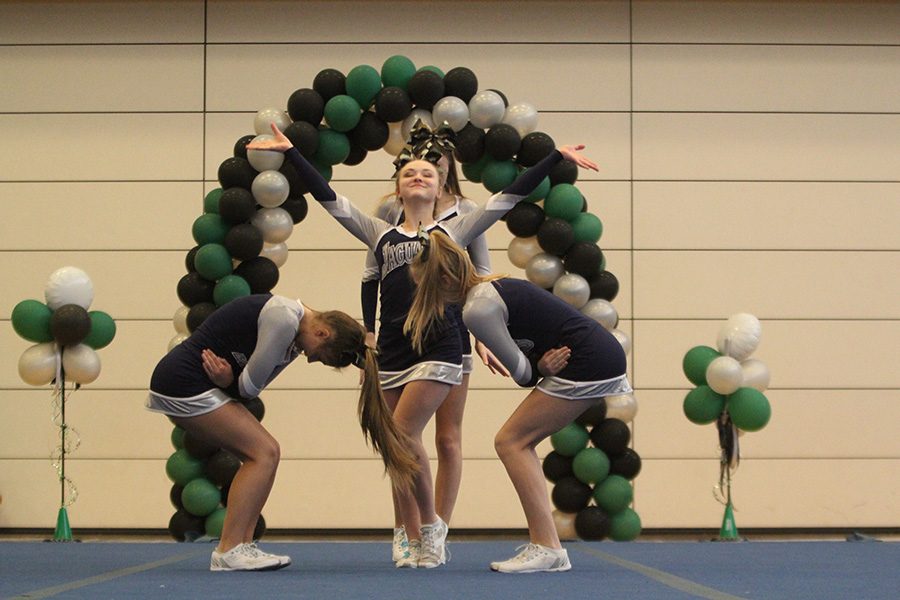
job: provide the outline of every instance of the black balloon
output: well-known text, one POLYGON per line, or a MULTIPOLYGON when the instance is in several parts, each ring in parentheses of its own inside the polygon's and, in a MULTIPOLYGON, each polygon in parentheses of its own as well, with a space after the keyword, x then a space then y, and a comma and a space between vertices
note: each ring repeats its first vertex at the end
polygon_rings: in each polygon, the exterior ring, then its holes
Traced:
POLYGON ((319 131, 317 127, 305 121, 301 120, 292 123, 284 129, 284 134, 304 157, 310 158, 315 154, 318 149, 319 143, 319 131))
POLYGON ((367 111, 362 114, 359 122, 355 128, 348 133, 350 141, 366 150, 371 151, 381 149, 387 142, 389 138, 389 125, 373 112, 367 111))
POLYGON ((247 152, 246 145, 252 141, 256 136, 251 134, 242 137, 237 140, 234 146, 233 155, 240 158, 247 159, 247 152))
POLYGON ((215 283, 205 279, 195 272, 191 272, 182 277, 177 284, 177 295, 180 301, 186 306, 193 306, 200 303, 208 302, 212 302, 215 283))
POLYGON ((552 482, 556 482, 565 477, 569 477, 573 476, 573 470, 572 468, 573 458, 561 455, 552 450, 544 459, 542 465, 542 470, 545 477, 552 482))
POLYGON ((186 319, 187 327, 192 334, 216 309, 217 308, 215 304, 210 302, 201 302, 190 307, 186 319))
POLYGON ((375 114, 385 122, 394 122, 401 121, 407 117, 412 111, 412 103, 406 91, 396 86, 389 86, 381 89, 378 93, 375 99, 375 114))
POLYGON ((595 541, 601 540, 607 537, 611 530, 611 524, 608 515, 600 508, 596 506, 590 506, 579 511, 575 519, 574 525, 576 532, 581 539, 595 541))
POLYGON ((464 128, 457 133, 455 147, 455 157, 462 163, 474 163, 479 161, 483 157, 485 150, 485 133, 483 129, 475 126, 469 122, 464 128))
POLYGON ((248 260, 257 256, 263 248, 264 241, 262 234, 258 228, 251 224, 247 223, 243 223, 234 226, 226 233, 224 244, 230 255, 239 260, 248 260))
POLYGON ((552 502, 560 511, 573 513, 577 512, 586 507, 591 497, 591 487, 572 476, 570 477, 564 477, 557 481, 552 490, 551 495, 552 502))
POLYGON ((590 430, 590 439, 594 446, 602 450, 608 455, 618 455, 623 453, 628 446, 631 438, 631 433, 627 425, 623 421, 613 418, 605 420, 590 430))
POLYGON ((536 204, 529 202, 519 202, 506 215, 505 221, 508 229, 514 236, 521 237, 530 237, 536 235, 540 226, 545 219, 545 214, 542 208, 536 204))
POLYGON ((521 138, 517 130, 511 125, 501 123, 493 126, 486 132, 484 143, 486 153, 496 160, 501 161, 511 160, 519 150, 521 143, 521 138))
POLYGON ((444 80, 440 75, 433 71, 429 70, 422 70, 415 73, 409 81, 407 85, 407 89, 411 100, 417 107, 427 110, 431 110, 436 102, 445 96, 445 87, 444 80))
POLYGON ((265 405, 259 397, 255 397, 244 401, 242 403, 247 409, 258 421, 262 421, 265 415, 265 405))
POLYGON ((91 321, 87 311, 81 306, 74 304, 67 304, 53 310, 50 321, 50 331, 55 341, 62 346, 69 346, 78 344, 90 333, 91 321))
POLYGON ((241 461, 233 454, 224 449, 216 452, 210 456, 205 465, 204 471, 208 479, 219 486, 229 486, 241 465, 241 461))
POLYGON ((210 443, 200 438, 188 431, 186 431, 183 438, 184 448, 193 458, 204 459, 219 451, 219 446, 210 443))
POLYGON ((575 242, 567 251, 563 259, 564 266, 566 271, 580 275, 589 281, 600 272, 603 262, 603 255, 602 251, 596 244, 584 241, 585 242, 575 242))
POLYGON ((196 254, 200 247, 200 245, 196 245, 190 250, 188 252, 185 257, 185 266, 188 273, 195 272, 196 268, 194 263, 194 259, 196 254))
POLYGON ((595 426, 603 421, 606 417, 606 411, 607 409, 605 400, 601 398, 597 402, 578 417, 576 418, 576 422, 584 426, 595 426))
POLYGON ((313 125, 317 125, 321 122, 324 115, 324 109, 325 101, 319 93, 312 89, 308 88, 301 88, 292 93, 288 100, 288 113, 293 121, 304 121, 313 125))
POLYGON ((562 219, 556 218, 547 218, 540 226, 537 233, 537 240, 539 245, 545 252, 559 256, 563 256, 574 241, 574 232, 571 224, 562 219))
POLYGON ((577 180, 578 174, 578 167, 574 162, 564 159, 553 165, 549 174, 550 182, 552 186, 562 183, 574 184, 577 180))
POLYGON ((181 497, 184 487, 174 483, 170 490, 170 501, 174 507, 178 510, 183 510, 183 505, 181 497))
POLYGON ((347 157, 341 163, 348 166, 354 166, 362 163, 365 159, 368 153, 369 152, 357 144, 350 142, 350 151, 347 157))
POLYGON ((234 271, 234 274, 241 276, 247 281, 253 294, 267 293, 277 284, 279 277, 278 267, 269 259, 265 257, 255 257, 240 263, 234 271))
POLYGON ((227 159, 221 163, 218 169, 218 179, 222 190, 233 187, 238 187, 250 190, 254 179, 258 173, 246 159, 238 157, 233 157, 227 159))
POLYGON ((240 187, 233 187, 225 189, 220 197, 219 204, 219 214, 224 220, 230 224, 246 223, 253 217, 256 211, 256 202, 251 192, 247 189, 240 187))
POLYGON ((626 448, 622 454, 610 457, 610 474, 620 475, 630 480, 635 478, 641 470, 641 459, 637 452, 630 448, 626 448))
POLYGON ((516 161, 520 165, 528 167, 536 164, 552 152, 555 148, 555 142, 550 136, 542 132, 531 132, 522 138, 521 142, 521 146, 517 154, 516 161))
POLYGON ((304 220, 308 213, 308 204, 304 196, 301 195, 296 197, 290 197, 280 206, 290 214, 294 224, 298 224, 304 220))
POLYGON ((617 296, 619 289, 619 283, 617 279, 611 272, 603 270, 598 273, 588 281, 590 288, 590 297, 604 299, 611 302, 617 296))
POLYGON ((178 542, 191 542, 205 534, 205 518, 193 515, 183 510, 178 510, 170 519, 168 529, 171 536, 178 542))
POLYGON ((456 67, 447 72, 444 77, 444 92, 445 96, 454 96, 459 98, 468 103, 478 90, 478 81, 476 76, 473 71, 465 67, 456 67))
POLYGON ((346 78, 344 74, 335 69, 328 68, 321 71, 315 76, 313 83, 313 88, 322 98, 326 104, 334 96, 346 94, 346 78))

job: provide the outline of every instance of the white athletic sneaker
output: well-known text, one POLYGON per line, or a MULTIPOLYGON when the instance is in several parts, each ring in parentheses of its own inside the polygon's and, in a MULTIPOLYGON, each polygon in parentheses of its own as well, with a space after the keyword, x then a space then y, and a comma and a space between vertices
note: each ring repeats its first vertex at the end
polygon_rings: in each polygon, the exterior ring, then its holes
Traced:
POLYGON ((422 541, 422 546, 418 566, 424 568, 433 568, 446 563, 448 558, 446 546, 446 540, 448 533, 448 525, 439 518, 435 523, 428 525, 423 525, 420 530, 422 541))
POLYGON ((286 565, 282 565, 277 557, 259 552, 248 544, 241 543, 223 554, 214 549, 211 556, 210 565, 210 571, 262 571, 279 569, 286 565))
POLYGON ((417 568, 421 549, 421 542, 418 540, 409 540, 407 547, 402 557, 397 561, 395 563, 396 568, 417 568))
POLYGON ((403 558, 409 544, 408 538, 406 534, 405 528, 402 526, 398 528, 394 528, 393 532, 392 555, 392 559, 395 563, 403 558))
POLYGON ((565 549, 553 549, 536 544, 530 543, 516 549, 521 551, 515 556, 505 561, 491 563, 490 567, 494 571, 509 573, 558 572, 571 570, 571 566, 565 549))
POLYGON ((258 546, 256 542, 245 544, 250 547, 258 556, 267 558, 272 557, 278 559, 280 565, 283 567, 290 565, 292 561, 291 560, 290 556, 284 555, 277 555, 265 552, 261 550, 258 546))

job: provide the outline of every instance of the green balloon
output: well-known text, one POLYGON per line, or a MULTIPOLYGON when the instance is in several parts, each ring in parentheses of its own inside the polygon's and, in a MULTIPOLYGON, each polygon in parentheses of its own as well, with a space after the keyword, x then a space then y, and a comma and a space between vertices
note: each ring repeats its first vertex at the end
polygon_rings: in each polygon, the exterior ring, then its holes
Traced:
POLYGON ((728 397, 726 407, 733 423, 737 428, 749 432, 759 431, 769 422, 771 415, 771 406, 765 395, 757 389, 742 387, 728 397))
POLYGON ((313 157, 315 163, 326 165, 335 165, 344 161, 350 155, 350 143, 348 138, 344 133, 326 128, 319 129, 319 146, 313 157))
POLYGON ((400 55, 395 55, 388 58, 383 64, 381 71, 381 79, 385 87, 394 86, 406 90, 409 81, 415 73, 416 69, 414 63, 407 57, 400 55))
POLYGON ((633 489, 630 482, 626 478, 619 475, 611 475, 596 485, 593 491, 593 496, 598 506, 603 509, 609 514, 616 514, 629 506, 633 499, 633 489))
POLYGON ((116 326, 114 321, 111 316, 104 312, 100 311, 90 311, 88 314, 91 321, 91 326, 90 331, 82 343, 86 344, 94 349, 100 349, 106 347, 114 339, 116 332, 116 326))
POLYGON ((683 371, 690 382, 696 385, 706 385, 706 369, 713 360, 722 355, 716 350, 708 346, 696 346, 688 351, 683 360, 683 371))
POLYGON ((701 425, 711 423, 718 419, 725 407, 726 401, 726 397, 714 391, 706 385, 700 385, 689 392, 685 397, 683 403, 683 411, 686 417, 693 423, 701 425))
POLYGON ((185 485, 181 495, 182 503, 186 511, 197 516, 205 517, 217 509, 221 500, 221 493, 218 487, 203 476, 190 481, 185 485))
POLYGON ((588 447, 579 451, 576 455, 573 461, 573 472, 578 479, 584 483, 591 485, 602 481, 608 476, 610 469, 610 462, 606 454, 598 448, 588 447))
POLYGON ((194 265, 198 273, 204 278, 210 281, 215 281, 227 275, 231 274, 233 268, 231 255, 223 245, 216 243, 207 243, 199 248, 194 257, 194 265))
POLYGON ((461 169, 467 180, 476 183, 482 183, 482 174, 485 167, 492 159, 485 153, 477 162, 471 163, 463 163, 461 169))
POLYGON ((207 516, 205 522, 205 532, 208 537, 215 539, 220 538, 222 531, 227 510, 225 507, 219 507, 207 516))
POLYGON ((324 108, 324 116, 326 123, 334 130, 340 132, 347 132, 353 129, 359 123, 361 116, 361 111, 360 104, 352 97, 348 95, 337 95, 328 100, 324 108))
POLYGON ((575 242, 584 242, 595 243, 600 239, 603 229, 602 222, 598 217, 590 213, 584 212, 578 214, 571 222, 573 229, 575 242))
POLYGON ((194 222, 192 226, 192 234, 194 239, 198 245, 202 245, 210 243, 222 244, 231 225, 225 221, 219 214, 207 213, 198 217, 194 222))
POLYGON ((641 531, 641 520, 637 513, 631 508, 626 508, 620 512, 610 515, 610 531, 609 538, 615 541, 631 541, 637 538, 641 531))
POLYGON ((566 183, 559 183, 551 188, 546 197, 544 205, 544 210, 548 217, 556 217, 567 221, 571 221, 581 213, 581 210, 584 205, 584 199, 581 193, 574 185, 566 183))
POLYGON ((549 176, 544 178, 540 184, 523 200, 525 201, 534 203, 546 198, 551 188, 551 182, 550 182, 549 176))
POLYGON ((494 193, 499 192, 512 183, 516 178, 518 174, 518 168, 513 161, 501 161, 489 160, 481 172, 481 181, 485 188, 494 193))
POLYGON ((347 94, 353 98, 362 107, 370 107, 381 88, 381 77, 378 71, 374 67, 367 65, 360 65, 350 70, 346 77, 345 85, 347 94))
POLYGON ((443 78, 445 74, 439 67, 431 65, 427 65, 422 67, 417 70, 420 71, 429 71, 433 72, 437 74, 443 78))
POLYGON ((176 450, 183 449, 185 444, 183 442, 185 431, 181 428, 175 425, 170 436, 170 440, 173 446, 176 450))
POLYGON ((218 280, 214 287, 213 296, 216 306, 221 306, 236 298, 251 295, 251 289, 249 284, 243 277, 233 274, 225 276, 218 280))
POLYGON ((573 457, 586 447, 589 439, 589 435, 586 429, 579 424, 574 422, 567 425, 562 429, 551 436, 551 444, 555 451, 560 455, 573 457))
POLYGON ((38 300, 28 299, 20 302, 14 307, 11 316, 12 325, 16 333, 26 340, 37 343, 49 342, 54 339, 50 328, 52 311, 48 306, 38 300))
POLYGON ((168 477, 175 483, 183 487, 193 480, 203 476, 203 469, 204 463, 202 460, 192 457, 184 448, 180 448, 168 458, 166 465, 166 472, 168 477))
POLYGON ((222 188, 216 188, 207 193, 204 199, 204 213, 213 213, 218 214, 219 210, 219 201, 223 192, 222 188))

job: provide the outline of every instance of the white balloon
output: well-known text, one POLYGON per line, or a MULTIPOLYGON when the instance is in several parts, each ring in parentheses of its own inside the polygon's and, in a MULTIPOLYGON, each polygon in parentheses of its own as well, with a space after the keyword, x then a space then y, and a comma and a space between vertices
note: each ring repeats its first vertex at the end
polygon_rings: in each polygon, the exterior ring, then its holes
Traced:
POLYGON ((402 132, 402 121, 389 123, 389 137, 383 148, 384 151, 390 155, 396 157, 402 150, 406 143, 406 138, 402 132))
POLYGON ((468 104, 470 118, 473 125, 482 129, 486 129, 501 122, 506 111, 506 107, 502 97, 494 91, 490 90, 485 90, 479 92, 472 97, 468 104))
POLYGON ((541 252, 530 259, 526 265, 525 270, 528 280, 542 288, 548 289, 552 288, 556 281, 560 277, 564 274, 564 267, 560 258, 549 253, 541 252))
POLYGON ((273 244, 281 243, 288 239, 293 230, 293 221, 289 213, 285 209, 278 207, 273 208, 259 208, 251 219, 251 224, 258 228, 262 233, 264 241, 273 244))
POLYGON ((84 271, 75 267, 67 266, 56 270, 50 276, 45 288, 45 298, 47 304, 53 311, 66 304, 75 304, 87 310, 92 302, 94 294, 92 281, 84 271))
POLYGON ((524 137, 535 130, 538 120, 538 113, 535 107, 530 104, 524 102, 511 105, 507 108, 501 122, 512 126, 517 130, 521 137, 524 137))
POLYGON ((606 408, 606 418, 614 418, 627 423, 632 421, 636 416, 638 407, 636 399, 632 393, 604 397, 606 408))
POLYGON ((432 110, 432 116, 435 124, 440 124, 447 122, 453 131, 457 132, 464 128, 469 122, 469 110, 467 104, 460 98, 453 96, 446 96, 438 101, 434 106, 432 110))
POLYGON ((80 384, 87 384, 96 380, 100 373, 101 368, 101 364, 99 356, 91 347, 85 344, 78 344, 74 346, 66 347, 62 353, 62 365, 66 378, 80 384))
POLYGON ((537 241, 537 236, 532 236, 527 238, 517 237, 513 238, 508 247, 508 256, 512 264, 517 267, 524 269, 531 258, 543 251, 537 241))
POLYGON ((759 344, 761 335, 761 325, 757 317, 747 313, 739 313, 729 317, 725 325, 720 329, 717 339, 717 349, 723 354, 731 357, 739 361, 745 360, 756 350, 759 344))
POLYGON ((728 395, 734 393, 737 389, 741 387, 743 380, 743 374, 740 363, 730 356, 721 356, 712 360, 707 367, 706 374, 707 383, 712 390, 723 395, 728 395))
POLYGON ((167 351, 170 351, 189 337, 189 334, 183 333, 178 333, 172 337, 169 342, 167 347, 167 351))
POLYGON ((740 362, 743 375, 743 381, 742 386, 752 388, 762 392, 767 391, 770 381, 770 372, 766 364, 757 359, 748 359, 740 362))
POLYGON ((35 386, 48 384, 56 377, 59 360, 58 348, 52 341, 31 346, 24 351, 18 360, 18 372, 20 377, 25 383, 35 386))
POLYGON ((258 204, 267 208, 274 208, 279 206, 284 203, 288 196, 290 191, 290 186, 288 180, 281 172, 274 170, 268 170, 260 173, 255 177, 251 185, 251 191, 258 204))
MULTIPOLYGON (((247 158, 250 163, 257 171, 276 170, 280 168, 284 161, 284 153, 278 151, 262 150, 255 150, 251 149, 247 151, 247 158)), ((270 133, 258 135, 252 140, 254 142, 274 140, 274 136, 270 133)))
POLYGON ((632 346, 631 341, 628 335, 624 332, 616 328, 609 330, 613 335, 618 340, 624 351, 626 355, 629 354, 632 346))
POLYGON ((587 281, 583 276, 573 273, 566 273, 557 279, 553 287, 553 294, 577 309, 581 308, 587 303, 590 298, 590 287, 587 281))
POLYGON ((187 318, 190 308, 183 305, 176 309, 173 318, 173 324, 176 332, 186 334, 190 333, 187 324, 187 318))
POLYGON ((279 267, 283 266, 288 258, 288 248, 285 243, 271 244, 265 243, 259 255, 269 259, 279 267))
POLYGON ((614 329, 618 323, 618 315, 616 310, 610 302, 601 298, 595 298, 589 300, 581 309, 582 313, 601 324, 605 329, 610 330, 614 329))
POLYGON ((256 113, 254 120, 254 129, 257 134, 272 134, 270 124, 275 123, 280 130, 284 131, 292 122, 290 116, 283 110, 276 108, 263 108, 256 113))
POLYGON ((434 129, 434 120, 430 111, 418 108, 411 111, 410 115, 402 121, 401 130, 402 135, 405 140, 409 139, 412 128, 418 120, 422 120, 429 128, 434 129))
POLYGON ((568 513, 555 509, 552 513, 554 523, 558 536, 561 541, 574 540, 578 540, 579 538, 575 528, 575 520, 577 513, 568 513))

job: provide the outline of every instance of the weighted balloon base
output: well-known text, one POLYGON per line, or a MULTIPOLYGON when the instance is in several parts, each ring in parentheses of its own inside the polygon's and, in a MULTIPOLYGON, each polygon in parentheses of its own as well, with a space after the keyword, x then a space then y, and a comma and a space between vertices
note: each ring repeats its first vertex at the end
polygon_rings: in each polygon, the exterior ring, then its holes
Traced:
POLYGON ((732 505, 729 502, 726 506, 724 515, 718 538, 715 538, 711 541, 726 541, 730 542, 745 541, 747 539, 740 537, 735 522, 732 505))
POLYGON ((74 540, 72 534, 68 518, 66 507, 61 507, 58 513, 56 526, 53 539, 44 541, 55 542, 80 542, 80 540, 74 540))

